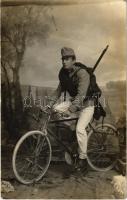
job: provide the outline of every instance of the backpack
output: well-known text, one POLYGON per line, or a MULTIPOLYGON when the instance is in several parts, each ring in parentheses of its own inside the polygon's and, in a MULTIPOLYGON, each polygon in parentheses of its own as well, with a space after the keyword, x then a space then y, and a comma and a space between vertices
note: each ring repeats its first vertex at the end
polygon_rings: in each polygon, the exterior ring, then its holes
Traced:
POLYGON ((87 97, 86 98, 98 97, 99 98, 101 96, 102 92, 98 85, 96 81, 96 77, 94 73, 93 74, 93 69, 84 65, 84 64, 77 62, 76 61, 75 66, 79 67, 79 68, 76 72, 76 73, 81 69, 85 69, 88 73, 90 76, 90 84, 88 88, 87 95, 86 95, 87 97))
POLYGON ((86 96, 87 97, 83 100, 85 101, 89 99, 94 99, 95 106, 93 118, 97 120, 99 120, 102 115, 103 119, 106 115, 106 113, 104 109, 99 101, 99 99, 101 96, 102 92, 96 81, 96 77, 94 73, 93 72, 93 68, 90 68, 79 62, 76 62, 75 65, 76 66, 80 68, 75 72, 77 72, 81 69, 85 69, 88 73, 90 77, 90 84, 89 84, 86 96))

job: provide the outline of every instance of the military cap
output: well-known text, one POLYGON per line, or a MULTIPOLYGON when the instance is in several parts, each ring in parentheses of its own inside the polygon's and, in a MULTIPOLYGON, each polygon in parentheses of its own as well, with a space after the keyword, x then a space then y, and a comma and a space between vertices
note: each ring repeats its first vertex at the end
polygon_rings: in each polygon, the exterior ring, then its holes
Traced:
POLYGON ((74 50, 72 48, 64 47, 61 49, 61 52, 62 58, 65 57, 71 56, 75 56, 74 50))

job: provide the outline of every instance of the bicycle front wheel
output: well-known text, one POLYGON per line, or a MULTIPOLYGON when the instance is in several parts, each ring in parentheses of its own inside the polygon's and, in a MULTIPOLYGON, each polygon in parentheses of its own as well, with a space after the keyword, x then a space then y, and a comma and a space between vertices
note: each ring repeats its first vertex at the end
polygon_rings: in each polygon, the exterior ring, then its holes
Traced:
POLYGON ((116 128, 112 125, 108 124, 101 124, 97 126, 96 127, 94 132, 92 129, 88 136, 87 151, 87 160, 89 164, 94 170, 101 171, 107 171, 113 168, 116 162, 118 155, 119 147, 118 140, 118 136, 116 128))
POLYGON ((43 132, 39 131, 30 131, 20 138, 20 139, 17 143, 14 150, 12 160, 12 165, 14 173, 18 181, 24 184, 30 184, 39 181, 45 174, 49 166, 51 159, 51 154, 52 154, 50 142, 48 138, 43 132))

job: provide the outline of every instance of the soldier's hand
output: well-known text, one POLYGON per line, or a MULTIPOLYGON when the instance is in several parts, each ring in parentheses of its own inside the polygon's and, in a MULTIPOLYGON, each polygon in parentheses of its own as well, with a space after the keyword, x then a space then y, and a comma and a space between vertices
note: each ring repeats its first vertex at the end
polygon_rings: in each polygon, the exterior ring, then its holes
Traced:
POLYGON ((69 118, 71 114, 70 111, 67 111, 62 114, 64 116, 62 117, 69 118))

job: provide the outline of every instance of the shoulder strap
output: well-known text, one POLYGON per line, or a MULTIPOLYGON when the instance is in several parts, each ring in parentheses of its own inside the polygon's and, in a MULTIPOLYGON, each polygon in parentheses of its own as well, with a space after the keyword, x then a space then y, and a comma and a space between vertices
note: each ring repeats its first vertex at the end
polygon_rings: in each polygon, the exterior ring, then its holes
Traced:
POLYGON ((76 61, 75 66, 82 68, 80 69, 83 69, 87 71, 89 75, 92 75, 93 73, 93 68, 89 67, 88 67, 85 65, 79 62, 77 62, 76 61))
POLYGON ((76 73, 82 69, 80 67, 78 68, 72 73, 70 77, 72 78, 75 74, 78 74, 76 73))
POLYGON ((77 65, 77 69, 72 73, 71 78, 76 74, 79 72, 77 71, 80 71, 82 69, 86 70, 89 75, 90 75, 89 71, 86 66, 80 63, 76 62, 75 65, 76 67, 77 65))

